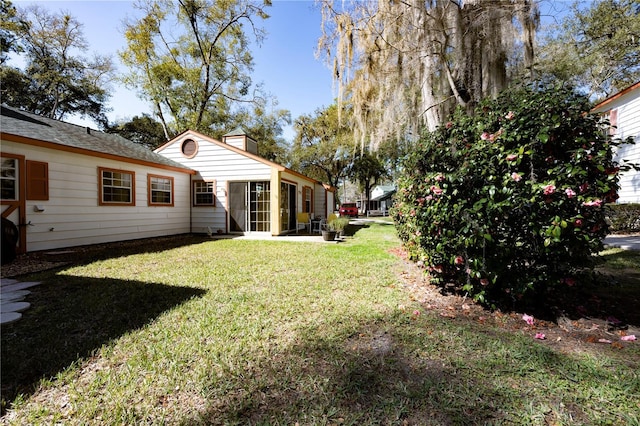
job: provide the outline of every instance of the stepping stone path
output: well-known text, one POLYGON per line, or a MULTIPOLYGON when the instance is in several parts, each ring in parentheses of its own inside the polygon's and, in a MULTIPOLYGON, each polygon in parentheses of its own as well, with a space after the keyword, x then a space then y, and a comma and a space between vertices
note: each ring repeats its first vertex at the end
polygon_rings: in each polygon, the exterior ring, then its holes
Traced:
POLYGON ((30 307, 29 303, 22 300, 32 292, 26 289, 39 285, 41 282, 20 282, 14 279, 1 278, 0 283, 0 324, 7 324, 19 320, 22 316, 22 312, 30 307))

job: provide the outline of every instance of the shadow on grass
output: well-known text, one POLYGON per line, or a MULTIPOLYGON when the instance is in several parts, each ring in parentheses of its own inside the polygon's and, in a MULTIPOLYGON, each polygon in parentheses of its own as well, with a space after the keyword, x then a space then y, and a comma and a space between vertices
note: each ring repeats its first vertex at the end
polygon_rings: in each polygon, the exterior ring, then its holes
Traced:
POLYGON ((358 232, 363 229, 369 228, 371 226, 365 223, 357 222, 355 223, 351 223, 345 227, 344 231, 343 232, 345 236, 349 237, 353 237, 358 232))
POLYGON ((205 235, 197 234, 182 234, 172 236, 148 238, 109 243, 90 245, 58 250, 53 252, 58 254, 49 254, 49 256, 54 256, 76 264, 87 264, 97 261, 145 253, 155 253, 186 246, 200 244, 212 240, 205 235))
POLYGON ((52 250, 46 250, 19 255, 14 262, 2 266, 2 276, 11 278, 34 274, 43 271, 67 268, 71 265, 82 265, 101 260, 145 253, 153 253, 211 241, 206 235, 187 234, 139 239, 64 248, 52 250))
POLYGON ((2 413, 18 394, 31 395, 41 379, 49 379, 82 358, 90 356, 104 344, 151 322, 161 314, 195 297, 201 296, 206 292, 200 289, 142 282, 57 275, 52 274, 40 286, 33 288, 27 300, 31 305, 19 322, 2 326, 1 347, 2 395, 2 413))
POLYGON ((599 265, 593 272, 577 278, 578 284, 573 286, 556 287, 540 298, 534 306, 526 307, 530 312, 539 317, 554 321, 561 315, 574 320, 582 318, 595 318, 603 320, 612 317, 627 325, 640 329, 640 310, 636 308, 640 303, 640 252, 627 250, 601 255, 599 265))
POLYGON ((319 330, 309 329, 299 334, 297 343, 276 353, 270 353, 226 382, 223 390, 212 383, 208 409, 190 418, 182 420, 182 424, 226 424, 248 425, 271 424, 342 424, 346 425, 399 424, 442 425, 503 423, 526 424, 531 410, 552 424, 556 414, 549 408, 527 407, 527 401, 537 401, 543 406, 552 400, 558 402, 557 410, 578 422, 587 421, 585 411, 579 405, 581 395, 572 395, 571 390, 552 396, 541 393, 533 395, 529 386, 544 387, 559 379, 567 389, 579 382, 594 383, 596 387, 621 387, 614 375, 604 369, 596 371, 581 361, 548 348, 544 345, 515 337, 512 333, 496 330, 486 333, 486 329, 469 321, 456 320, 442 327, 442 331, 425 333, 425 325, 407 321, 403 324, 396 319, 376 320, 335 326, 331 337, 323 339, 319 330), (452 345, 465 340, 465 344, 457 350, 452 345), (356 332, 344 333, 353 327, 356 332), (335 339, 342 332, 345 338, 335 339))

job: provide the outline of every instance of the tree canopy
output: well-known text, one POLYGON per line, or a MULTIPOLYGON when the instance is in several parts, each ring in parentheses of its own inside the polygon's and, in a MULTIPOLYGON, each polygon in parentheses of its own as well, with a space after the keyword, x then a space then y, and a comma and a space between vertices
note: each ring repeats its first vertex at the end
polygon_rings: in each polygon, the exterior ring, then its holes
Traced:
POLYGON ((88 46, 83 34, 83 25, 67 12, 51 13, 36 4, 19 11, 12 26, 3 25, 3 55, 10 51, 21 51, 26 62, 25 71, 3 64, 1 70, 3 102, 50 118, 63 119, 67 116, 77 114, 90 117, 103 127, 107 122, 105 104, 109 97, 109 83, 112 77, 114 68, 110 57, 95 55, 90 59, 82 55, 88 51, 88 46))
POLYGON ((339 86, 339 100, 351 103, 359 141, 376 146, 391 135, 398 137, 410 134, 417 138, 421 125, 433 129, 443 121, 456 105, 464 106, 469 112, 482 98, 495 96, 506 87, 511 78, 529 70, 533 64, 535 31, 540 18, 535 0, 488 1, 472 0, 418 0, 378 2, 370 1, 337 2, 333 0, 322 0, 323 36, 319 42, 319 52, 333 63, 334 77, 339 86))
POLYGON ((154 149, 159 147, 167 141, 165 137, 162 125, 147 114, 143 114, 140 116, 135 116, 131 119, 127 121, 123 121, 110 126, 105 130, 110 133, 115 133, 134 142, 142 145, 150 149, 154 149))
POLYGON ((0 65, 5 63, 8 58, 8 54, 12 52, 18 52, 22 51, 22 47, 20 43, 20 34, 25 33, 28 29, 28 24, 20 19, 18 15, 17 10, 13 4, 7 0, 0 0, 0 65))
POLYGON ((593 98, 603 98, 611 95, 640 80, 640 3, 636 0, 604 0, 592 3, 589 8, 580 8, 578 3, 574 3, 570 14, 557 26, 549 34, 543 42, 540 51, 539 69, 542 74, 561 81, 570 83, 593 98))
MULTIPOLYGON (((346 118, 342 121, 338 120, 338 107, 335 103, 330 106, 317 109, 314 114, 303 115, 297 118, 294 123, 296 134, 292 155, 292 167, 306 175, 338 187, 341 180, 347 176, 347 171, 353 160, 356 147, 353 141, 353 135, 346 118)), ((346 117, 351 113, 343 108, 341 114, 346 117)))
MULTIPOLYGON (((380 156, 366 149, 358 153, 348 170, 348 175, 355 180, 359 184, 360 190, 364 192, 366 199, 370 202, 371 191, 375 185, 379 184, 383 178, 390 176, 380 156)), ((368 211, 370 206, 366 204, 363 213, 368 211)))
POLYGON ((264 37, 263 30, 256 26, 256 19, 267 19, 265 8, 271 3, 267 0, 262 3, 245 0, 214 1, 210 0, 138 0, 134 6, 143 13, 142 18, 125 23, 125 34, 128 48, 120 53, 122 60, 131 69, 124 82, 139 90, 142 96, 152 104, 154 112, 164 127, 168 139, 170 133, 183 131, 188 128, 206 133, 224 132, 234 105, 239 102, 252 100, 250 72, 252 68, 252 57, 249 51, 248 29, 258 42, 264 37))

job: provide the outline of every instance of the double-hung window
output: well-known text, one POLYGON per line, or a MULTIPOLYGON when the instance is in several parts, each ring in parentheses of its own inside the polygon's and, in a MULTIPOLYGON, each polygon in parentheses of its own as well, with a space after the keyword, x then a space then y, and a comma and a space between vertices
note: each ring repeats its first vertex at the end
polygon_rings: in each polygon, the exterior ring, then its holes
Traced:
POLYGON ((2 157, 1 160, 0 183, 0 191, 1 193, 0 198, 3 200, 9 200, 13 201, 18 199, 18 161, 16 158, 2 157))
POLYGON ((193 181, 193 202, 194 206, 215 206, 215 188, 216 186, 215 181, 193 181))
POLYGON ((99 168, 99 192, 100 196, 99 205, 135 205, 135 172, 102 168, 99 168))
POLYGON ((152 206, 173 206, 173 193, 174 181, 172 177, 153 175, 148 175, 149 205, 152 206))

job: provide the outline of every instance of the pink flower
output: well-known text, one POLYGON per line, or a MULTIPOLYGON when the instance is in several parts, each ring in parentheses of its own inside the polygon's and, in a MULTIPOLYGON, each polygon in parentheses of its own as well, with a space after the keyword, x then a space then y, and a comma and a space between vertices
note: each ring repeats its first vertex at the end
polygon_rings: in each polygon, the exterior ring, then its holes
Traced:
POLYGON ((433 196, 432 195, 428 195, 425 199, 427 201, 433 200, 433 196))
POLYGON ((528 325, 532 325, 534 324, 534 320, 533 316, 532 316, 525 314, 522 317, 522 318, 528 325))
POLYGON ((535 339, 539 339, 542 340, 546 339, 546 338, 545 334, 541 333, 536 333, 535 338, 535 339))
POLYGON ((414 316, 418 316, 420 315, 420 311, 418 310, 414 310, 413 313, 414 316))
POLYGON ((522 178, 521 175, 515 172, 514 171, 511 175, 511 177, 514 181, 518 182, 521 181, 522 178))
POLYGON ((415 232, 415 235, 419 237, 420 236, 422 235, 420 230, 419 230, 415 232))
POLYGON ((453 127, 453 123, 450 121, 446 123, 445 127, 448 129, 451 129, 449 128, 453 127))
POLYGON ((544 195, 550 195, 554 193, 556 189, 555 185, 551 184, 549 184, 545 186, 543 191, 544 193, 544 195))
POLYGON ((490 134, 487 132, 483 132, 480 137, 483 140, 489 140, 490 138, 490 134))
POLYGON ((519 157, 515 154, 509 154, 508 156, 507 154, 506 160, 509 161, 513 161, 517 159, 519 157))
POLYGON ((438 174, 435 178, 436 181, 441 182, 445 180, 445 176, 441 174, 438 174))
POLYGON ((582 219, 576 219, 574 223, 575 227, 582 227, 583 223, 582 219))
POLYGON ((511 120, 515 117, 515 113, 513 111, 509 111, 505 117, 507 120, 511 120))
POLYGON ((588 183, 584 183, 579 186, 579 191, 582 193, 586 192, 588 190, 589 186, 589 184, 588 183))
POLYGON ((444 191, 440 188, 434 185, 429 189, 436 195, 441 195, 443 192, 444 191))
POLYGON ((625 341, 633 341, 637 340, 636 336, 634 335, 629 335, 625 336, 622 336, 620 340, 625 341))
POLYGON ((481 279, 480 280, 480 284, 483 286, 487 286, 489 284, 489 280, 485 278, 481 279))
POLYGON ((577 193, 573 190, 574 189, 569 188, 565 189, 565 194, 566 194, 568 198, 573 198, 576 194, 577 193))
POLYGON ((602 205, 602 200, 598 199, 590 201, 588 201, 583 203, 583 206, 591 207, 594 206, 598 207, 602 205))
POLYGON ((454 261, 456 265, 460 265, 464 264, 464 258, 461 256, 456 256, 455 260, 454 261))

